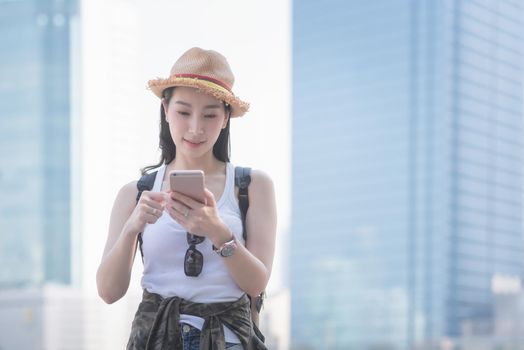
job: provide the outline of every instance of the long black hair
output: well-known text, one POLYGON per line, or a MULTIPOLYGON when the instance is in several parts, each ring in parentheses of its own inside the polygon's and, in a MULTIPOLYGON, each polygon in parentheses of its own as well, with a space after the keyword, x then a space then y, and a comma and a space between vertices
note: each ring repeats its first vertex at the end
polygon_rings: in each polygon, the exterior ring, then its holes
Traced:
MULTIPOLYGON (((159 147, 162 152, 159 163, 142 168, 141 171, 142 175, 153 169, 157 168, 163 164, 169 164, 176 156, 176 147, 172 139, 165 113, 163 105, 161 103, 160 110, 160 124, 159 147)), ((230 124, 231 108, 229 104, 224 103, 225 113, 229 117, 225 128, 222 129, 218 138, 213 147, 213 155, 219 160, 225 162, 229 162, 230 158, 230 124)), ((175 87, 170 87, 163 91, 162 95, 167 106, 173 94, 175 87)))

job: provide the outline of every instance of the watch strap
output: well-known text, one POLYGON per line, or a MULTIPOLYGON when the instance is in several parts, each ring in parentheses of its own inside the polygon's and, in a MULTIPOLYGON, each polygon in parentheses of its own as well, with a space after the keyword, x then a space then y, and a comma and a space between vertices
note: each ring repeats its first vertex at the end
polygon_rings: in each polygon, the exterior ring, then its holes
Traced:
POLYGON ((223 256, 222 252, 227 249, 234 245, 236 246, 236 240, 234 236, 233 235, 232 239, 224 243, 218 248, 216 248, 213 244, 213 249, 218 255, 223 256))

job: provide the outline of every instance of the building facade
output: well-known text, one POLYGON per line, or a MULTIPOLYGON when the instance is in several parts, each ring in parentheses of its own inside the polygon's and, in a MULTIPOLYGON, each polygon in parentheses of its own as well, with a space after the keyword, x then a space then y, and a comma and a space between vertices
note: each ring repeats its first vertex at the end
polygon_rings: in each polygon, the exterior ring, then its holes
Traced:
POLYGON ((522 4, 509 1, 396 1, 338 1, 328 2, 300 1, 293 4, 293 202, 290 252, 290 278, 292 298, 292 344, 294 349, 392 349, 427 348, 460 341, 464 336, 495 337, 495 295, 492 284, 502 276, 521 280, 524 257, 522 230, 522 89, 523 85, 522 4))
POLYGON ((18 0, 14 1, 0 1, 0 46, 2 50, 0 57, 0 189, 3 198, 0 202, 0 221, 2 228, 0 239, 0 317, 3 321, 0 327, 0 349, 30 349, 81 348, 82 338, 82 309, 79 291, 73 288, 73 253, 71 231, 71 80, 73 30, 71 24, 76 13, 76 1, 52 0, 18 0))
POLYGON ((70 77, 71 54, 70 20, 75 10, 75 3, 71 1, 38 1, 0 1, 0 44, 2 51, 0 58, 0 105, 2 125, 0 129, 0 186, 3 196, 0 207, 3 232, 0 238, 0 288, 14 288, 39 285, 45 282, 71 284, 70 189, 70 77))

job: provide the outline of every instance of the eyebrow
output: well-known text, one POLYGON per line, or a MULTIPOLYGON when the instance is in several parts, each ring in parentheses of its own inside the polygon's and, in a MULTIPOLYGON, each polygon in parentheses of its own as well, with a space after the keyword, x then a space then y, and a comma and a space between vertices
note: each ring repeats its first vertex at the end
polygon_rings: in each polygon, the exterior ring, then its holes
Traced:
MULTIPOLYGON (((183 101, 178 100, 174 102, 177 104, 180 104, 188 107, 192 107, 192 105, 188 103, 183 101)), ((205 108, 221 108, 221 105, 214 104, 212 105, 207 105, 203 107, 205 108)))

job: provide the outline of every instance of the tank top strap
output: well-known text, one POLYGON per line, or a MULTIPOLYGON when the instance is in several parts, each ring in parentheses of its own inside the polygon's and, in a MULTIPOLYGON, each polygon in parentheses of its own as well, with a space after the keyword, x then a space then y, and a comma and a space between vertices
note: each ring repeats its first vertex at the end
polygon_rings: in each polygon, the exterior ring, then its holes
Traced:
POLYGON ((165 164, 162 164, 158 169, 155 180, 152 190, 156 192, 158 192, 161 190, 162 182, 163 181, 166 167, 165 164))
POLYGON ((217 207, 219 207, 225 203, 226 202, 231 200, 231 198, 234 198, 234 167, 230 162, 226 163, 226 179, 224 189, 222 194, 218 202, 217 203, 217 207))

